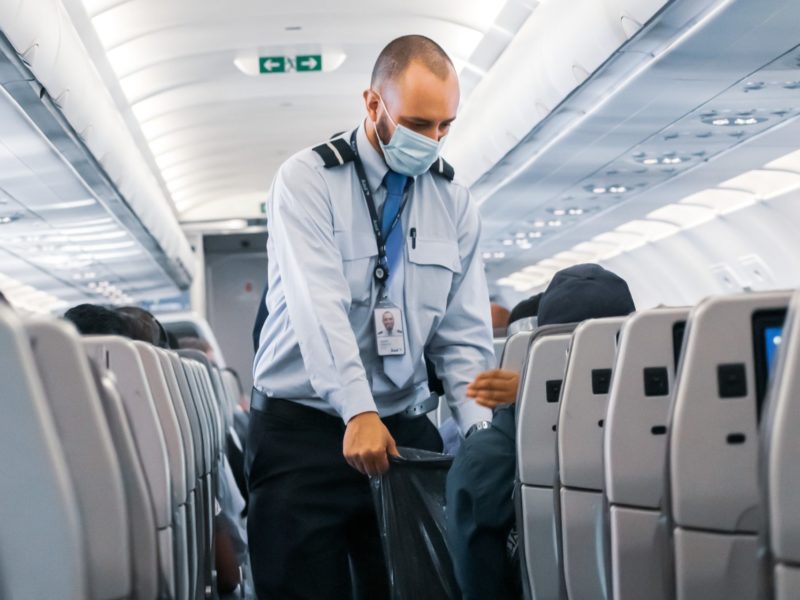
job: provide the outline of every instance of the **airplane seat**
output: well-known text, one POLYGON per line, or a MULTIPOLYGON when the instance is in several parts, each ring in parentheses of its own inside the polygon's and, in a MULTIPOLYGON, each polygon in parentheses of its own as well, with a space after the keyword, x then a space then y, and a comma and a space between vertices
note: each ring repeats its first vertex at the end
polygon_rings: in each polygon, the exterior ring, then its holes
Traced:
POLYGON ((560 395, 571 335, 574 325, 554 325, 540 328, 534 332, 520 384, 520 390, 517 401, 517 453, 516 516, 524 594, 525 600, 559 600, 558 554, 555 542, 556 527, 553 497, 553 484, 555 475, 556 427, 560 395))
POLYGON ((671 523, 675 571, 674 585, 676 598, 701 598, 711 600, 735 597, 744 600, 760 597, 757 529, 761 519, 757 469, 758 449, 757 426, 761 401, 766 383, 763 371, 755 366, 763 323, 782 319, 791 294, 787 292, 766 292, 709 298, 694 308, 689 317, 683 353, 676 382, 671 423, 669 427, 667 476, 669 492, 666 515, 671 523))
POLYGON ((557 485, 554 493, 560 516, 560 536, 561 564, 564 585, 569 598, 575 600, 608 598, 605 555, 605 547, 603 481, 603 442, 607 403, 612 380, 612 371, 620 329, 627 317, 584 320, 575 329, 572 338, 561 398, 557 428, 557 485))
POLYGON ((796 597, 800 586, 800 491, 800 403, 800 293, 795 293, 784 326, 771 332, 767 336, 779 335, 782 339, 777 361, 772 370, 773 374, 769 392, 764 406, 761 433, 762 439, 760 465, 762 469, 761 490, 766 519, 762 540, 766 540, 765 553, 771 563, 766 576, 772 579, 775 600, 788 600, 796 597))
POLYGON ((199 516, 198 529, 202 529, 202 546, 200 550, 201 562, 199 566, 197 590, 213 589, 213 523, 216 504, 215 494, 218 463, 218 436, 214 416, 200 378, 200 367, 197 361, 186 357, 181 349, 178 355, 203 433, 205 458, 204 473, 201 484, 201 492, 203 509, 199 516))
POLYGON ((99 367, 112 374, 128 419, 139 459, 146 477, 149 496, 154 514, 158 542, 159 592, 161 596, 173 597, 175 576, 174 570, 172 493, 169 471, 170 467, 166 442, 156 406, 150 390, 142 361, 134 341, 116 336, 99 336, 91 335, 82 337, 85 349, 99 367))
POLYGON ((186 540, 186 586, 187 598, 194 598, 196 593, 193 587, 196 582, 197 575, 198 553, 196 524, 197 520, 197 506, 196 501, 198 485, 198 474, 202 468, 202 442, 194 437, 200 434, 195 433, 192 422, 180 389, 170 358, 170 351, 157 349, 162 369, 169 391, 169 395, 177 417, 184 449, 186 484, 185 524, 186 540))
POLYGON ((608 404, 604 442, 605 495, 609 508, 608 521, 610 532, 610 590, 614 600, 636 600, 640 598, 667 600, 671 583, 665 581, 664 564, 669 551, 660 522, 663 493, 663 475, 666 458, 666 434, 675 375, 682 337, 682 328, 688 316, 689 308, 658 308, 633 314, 623 325, 608 404))
POLYGON ((170 392, 159 357, 159 350, 153 345, 135 340, 135 345, 143 365, 151 394, 156 408, 166 444, 172 495, 171 507, 173 518, 173 544, 175 581, 174 579, 175 598, 187 598, 189 570, 187 540, 187 508, 188 492, 186 474, 186 466, 187 458, 184 454, 184 446, 178 417, 170 397, 170 392))
POLYGON ((157 529, 145 472, 138 454, 134 437, 122 399, 113 381, 113 374, 107 371, 103 373, 92 359, 91 369, 104 410, 120 466, 128 509, 133 585, 132 598, 153 598, 157 596, 159 588, 159 574, 157 529))
POLYGON ((24 326, 33 351, 33 355, 62 446, 77 497, 86 547, 89 584, 89 598, 112 600, 130 595, 132 586, 128 510, 119 462, 98 391, 78 334, 70 324, 62 320, 38 319, 25 322, 24 326))
POLYGON ((522 331, 507 338, 501 355, 498 360, 499 368, 514 371, 518 373, 522 373, 530 344, 534 331, 522 331))
POLYGON ((190 587, 193 592, 192 597, 201 598, 205 592, 205 573, 204 569, 210 533, 208 529, 209 518, 208 513, 213 510, 213 505, 208 502, 209 481, 211 470, 211 457, 210 434, 205 411, 200 402, 199 395, 196 391, 193 377, 188 371, 183 359, 175 352, 169 352, 168 357, 180 391, 180 396, 186 408, 192 429, 193 440, 195 445, 196 472, 195 493, 193 498, 195 518, 193 530, 195 535, 195 555, 198 561, 192 564, 190 587))
POLYGON ((11 310, 0 305, 0 354, 6 376, 3 383, 3 401, 4 415, 0 422, 0 454, 7 459, 0 461, 0 479, 3 491, 0 501, 0 597, 12 600, 27 600, 31 598, 58 598, 68 600, 79 600, 87 597, 89 590, 88 574, 78 501, 73 488, 64 454, 39 376, 28 338, 21 322, 11 310))

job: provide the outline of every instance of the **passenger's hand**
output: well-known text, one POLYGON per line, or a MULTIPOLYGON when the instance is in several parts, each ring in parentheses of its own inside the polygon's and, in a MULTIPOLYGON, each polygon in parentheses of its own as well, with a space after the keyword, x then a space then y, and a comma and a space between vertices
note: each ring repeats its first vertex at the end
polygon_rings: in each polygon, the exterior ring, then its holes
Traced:
POLYGON ((480 373, 476 378, 467 388, 466 394, 480 405, 489 408, 495 408, 501 405, 513 404, 516 400, 519 382, 518 372, 496 369, 480 373))
POLYGON ((389 467, 388 455, 399 456, 394 439, 376 412, 365 412, 352 417, 346 427, 343 444, 343 454, 348 464, 363 474, 370 476, 378 475, 387 471, 389 467))

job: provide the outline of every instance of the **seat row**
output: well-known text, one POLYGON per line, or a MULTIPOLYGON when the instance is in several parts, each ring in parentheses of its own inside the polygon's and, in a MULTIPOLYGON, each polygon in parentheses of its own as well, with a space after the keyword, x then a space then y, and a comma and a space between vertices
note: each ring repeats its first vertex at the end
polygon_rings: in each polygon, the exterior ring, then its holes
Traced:
POLYGON ((3 393, 5 414, 0 427, 0 479, 3 483, 3 498, 0 507, 0 598, 50 598, 108 600, 122 598, 172 598, 194 600, 214 595, 213 522, 220 467, 239 392, 234 373, 219 370, 202 353, 191 350, 171 351, 116 336, 80 336, 69 323, 54 319, 23 319, 0 305, 0 353, 7 382, 3 393))
POLYGON ((548 326, 507 339, 500 366, 522 372, 517 402, 517 483, 515 496, 525 597, 538 599, 751 599, 773 593, 777 599, 796 598, 800 583, 800 426, 800 293, 768 292, 711 298, 692 308, 659 308, 637 312, 628 317, 590 320, 579 324, 548 326), (779 357, 768 386, 776 353, 779 357))

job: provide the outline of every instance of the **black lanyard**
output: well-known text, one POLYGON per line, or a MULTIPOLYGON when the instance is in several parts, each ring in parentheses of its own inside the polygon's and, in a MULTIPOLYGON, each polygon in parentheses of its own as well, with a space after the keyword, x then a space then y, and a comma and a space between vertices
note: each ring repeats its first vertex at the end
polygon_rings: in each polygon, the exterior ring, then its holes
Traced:
MULTIPOLYGON (((358 153, 356 138, 356 129, 350 135, 350 144, 354 153, 354 164, 361 188, 370 214, 370 218, 378 249, 378 260, 373 274, 375 279, 381 286, 385 285, 389 275, 389 271, 385 245, 386 241, 383 236, 381 224, 375 205, 374 198, 367 179, 363 164, 358 153)), ((388 230, 387 238, 394 230, 400 221, 409 196, 405 193, 402 202, 388 230)))

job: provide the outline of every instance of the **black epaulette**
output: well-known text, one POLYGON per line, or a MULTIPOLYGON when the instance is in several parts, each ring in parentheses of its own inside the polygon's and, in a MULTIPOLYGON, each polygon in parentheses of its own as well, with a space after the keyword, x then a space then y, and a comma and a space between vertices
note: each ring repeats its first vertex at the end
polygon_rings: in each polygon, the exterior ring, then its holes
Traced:
POLYGON ((322 158, 325 168, 330 168, 340 166, 352 161, 355 155, 349 143, 343 137, 337 137, 317 146, 311 149, 322 158))
POLYGON ((454 178, 454 168, 440 156, 434 163, 429 170, 432 173, 440 176, 452 182, 454 178))

